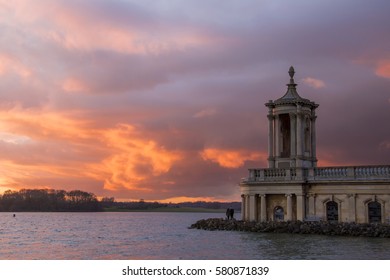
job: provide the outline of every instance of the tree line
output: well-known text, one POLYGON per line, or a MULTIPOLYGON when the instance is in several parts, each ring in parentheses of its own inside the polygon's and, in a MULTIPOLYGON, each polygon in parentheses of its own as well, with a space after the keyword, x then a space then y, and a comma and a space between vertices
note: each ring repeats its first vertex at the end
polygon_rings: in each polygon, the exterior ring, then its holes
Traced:
POLYGON ((27 212, 31 211, 42 212, 57 212, 88 211, 92 212, 101 211, 151 210, 159 208, 171 207, 178 208, 184 207, 216 209, 223 209, 232 208, 239 211, 242 203, 236 202, 206 202, 202 201, 194 202, 169 203, 147 202, 142 199, 138 201, 117 202, 114 197, 104 197, 99 201, 95 194, 79 190, 74 190, 70 191, 49 189, 22 189, 18 191, 6 190, 0 197, 0 211, 7 212, 27 212))
POLYGON ((106 209, 117 210, 151 210, 159 208, 195 208, 218 209, 225 209, 230 208, 238 211, 241 210, 241 202, 207 202, 203 201, 191 202, 167 203, 153 202, 147 202, 142 199, 138 201, 120 202, 115 201, 114 197, 104 197, 101 201, 102 206, 106 209))
POLYGON ((7 190, 0 197, 0 211, 43 211, 47 212, 56 211, 102 211, 103 207, 94 194, 78 190, 67 191, 63 190, 43 189, 22 189, 18 191, 7 190))

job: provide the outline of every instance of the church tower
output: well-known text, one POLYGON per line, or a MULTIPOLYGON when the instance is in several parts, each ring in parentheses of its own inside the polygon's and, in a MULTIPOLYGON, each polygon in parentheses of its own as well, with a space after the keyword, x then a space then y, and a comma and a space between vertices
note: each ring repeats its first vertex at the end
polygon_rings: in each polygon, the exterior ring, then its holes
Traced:
POLYGON ((243 178, 239 184, 242 202, 241 211, 241 219, 247 221, 324 221, 370 223, 390 223, 390 165, 317 167, 316 148, 316 109, 319 105, 300 96, 297 91, 297 85, 294 80, 294 67, 289 68, 290 81, 287 85, 287 92, 280 98, 274 101, 271 100, 264 105, 268 107, 269 132, 268 139, 269 147, 268 168, 257 168, 249 169, 248 177, 243 178))
POLYGON ((315 127, 316 115, 315 111, 318 105, 310 100, 303 98, 299 95, 296 89, 297 85, 294 80, 294 76, 295 72, 293 67, 291 66, 288 72, 290 77, 290 82, 287 86, 287 91, 284 96, 274 101, 271 100, 264 105, 269 108, 268 117, 269 122, 268 149, 269 154, 268 161, 269 168, 307 168, 316 167, 317 162, 316 153, 316 131, 315 127))

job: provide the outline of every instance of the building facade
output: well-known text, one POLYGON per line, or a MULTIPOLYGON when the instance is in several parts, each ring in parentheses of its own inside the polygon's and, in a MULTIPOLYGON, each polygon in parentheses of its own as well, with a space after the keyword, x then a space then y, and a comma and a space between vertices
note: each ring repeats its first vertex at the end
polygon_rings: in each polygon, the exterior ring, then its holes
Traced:
POLYGON ((285 95, 274 101, 270 100, 264 105, 268 107, 268 168, 256 169, 250 169, 248 177, 242 179, 240 186, 242 202, 242 220, 257 221, 317 220, 362 223, 375 222, 390 223, 390 165, 372 166, 355 166, 317 167, 316 148, 316 109, 319 105, 307 99, 300 97, 296 89, 297 85, 294 81, 294 68, 290 67, 289 71, 290 79, 285 95))

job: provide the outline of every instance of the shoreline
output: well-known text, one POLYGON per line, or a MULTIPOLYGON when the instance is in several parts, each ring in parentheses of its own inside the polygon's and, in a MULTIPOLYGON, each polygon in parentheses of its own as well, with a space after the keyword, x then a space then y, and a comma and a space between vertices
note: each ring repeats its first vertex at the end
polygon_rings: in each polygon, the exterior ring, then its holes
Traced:
POLYGON ((303 234, 310 234, 334 236, 372 237, 390 238, 390 225, 388 224, 375 223, 369 224, 348 223, 326 222, 321 221, 309 222, 296 221, 280 222, 271 221, 267 222, 251 222, 239 220, 229 220, 222 218, 201 219, 190 226, 189 229, 200 229, 212 231, 214 230, 233 231, 239 231, 265 233, 280 233, 303 234))
POLYGON ((158 207, 160 208, 140 209, 130 209, 110 208, 106 208, 102 211, 105 212, 176 212, 207 213, 225 213, 226 209, 216 209, 206 208, 186 207, 158 207))
POLYGON ((40 211, 34 210, 12 211, 0 211, 0 213, 93 213, 116 212, 156 212, 154 213, 162 212, 166 212, 197 213, 221 213, 221 214, 225 213, 225 209, 198 208, 196 207, 158 207, 160 208, 137 209, 113 208, 104 208, 98 211, 85 211, 87 210, 81 211, 70 210, 64 211, 40 211))

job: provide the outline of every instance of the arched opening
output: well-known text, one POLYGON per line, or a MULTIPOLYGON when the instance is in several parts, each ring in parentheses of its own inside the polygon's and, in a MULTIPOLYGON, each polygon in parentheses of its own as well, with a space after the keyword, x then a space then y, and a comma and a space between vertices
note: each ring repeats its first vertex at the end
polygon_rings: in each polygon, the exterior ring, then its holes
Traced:
POLYGON ((281 114, 280 117, 280 129, 281 135, 280 133, 281 147, 281 151, 280 155, 282 158, 286 158, 290 157, 291 152, 290 151, 290 118, 289 114, 281 114))
POLYGON ((326 203, 326 213, 327 221, 338 221, 338 204, 334 201, 330 201, 326 203))
POLYGON ((305 152, 310 152, 311 143, 310 126, 310 121, 307 117, 305 124, 304 134, 305 138, 305 152))
POLYGON ((284 221, 284 211, 283 207, 279 206, 276 206, 274 209, 274 221, 284 221))
POLYGON ((373 202, 368 203, 368 222, 371 223, 380 223, 381 221, 382 216, 381 213, 381 205, 380 203, 376 201, 371 201, 373 202))

